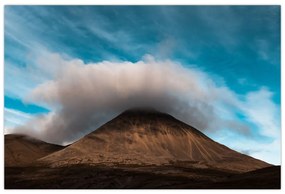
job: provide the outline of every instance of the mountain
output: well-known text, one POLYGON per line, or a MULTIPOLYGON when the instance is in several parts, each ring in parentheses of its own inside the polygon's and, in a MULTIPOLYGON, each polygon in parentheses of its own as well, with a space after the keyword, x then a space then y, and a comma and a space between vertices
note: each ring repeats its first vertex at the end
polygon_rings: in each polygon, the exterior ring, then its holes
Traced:
POLYGON ((53 167, 57 167, 70 166, 76 164, 89 164, 87 165, 102 164, 111 166, 122 165, 141 165, 139 166, 153 165, 160 166, 165 165, 184 166, 202 169, 217 169, 235 172, 246 172, 271 166, 271 165, 246 155, 237 152, 229 148, 214 141, 198 130, 178 120, 170 115, 152 110, 138 109, 132 109, 124 112, 112 120, 108 122, 93 132, 80 139, 80 140, 65 148, 40 159, 40 161, 53 167))
POLYGON ((280 189, 280 166, 274 166, 235 151, 212 140, 196 129, 182 122, 167 114, 145 109, 132 109, 124 112, 101 127, 72 144, 66 147, 49 144, 29 137, 18 135, 5 135, 5 189, 70 189, 75 188, 80 189, 101 188, 130 188, 134 189, 143 188, 149 188, 212 189, 240 189, 244 188, 251 189, 280 189))
POLYGON ((43 157, 56 151, 58 151, 62 149, 64 147, 60 146, 51 144, 26 136, 22 135, 10 134, 9 135, 5 135, 5 167, 14 167, 25 166, 30 165, 38 159, 43 157))

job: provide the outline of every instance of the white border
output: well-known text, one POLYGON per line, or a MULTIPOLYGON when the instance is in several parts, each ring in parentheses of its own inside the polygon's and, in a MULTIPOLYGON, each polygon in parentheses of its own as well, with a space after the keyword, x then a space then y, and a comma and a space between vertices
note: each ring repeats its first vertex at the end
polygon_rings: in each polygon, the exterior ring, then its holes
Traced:
MULTIPOLYGON (((0 68, 0 85, 1 89, 0 104, 2 111, 0 111, 0 119, 2 130, 4 130, 3 113, 4 110, 3 105, 3 93, 4 87, 3 83, 4 77, 4 32, 3 34, 4 26, 4 5, 281 5, 281 62, 284 66, 284 59, 282 56, 285 56, 283 51, 284 43, 283 33, 284 31, 284 13, 282 13, 284 3, 280 0, 263 0, 259 1, 249 0, 221 0, 217 1, 201 0, 194 1, 180 0, 163 0, 165 1, 157 0, 138 0, 134 1, 124 0, 104 0, 99 1, 85 0, 76 1, 60 0, 50 0, 48 1, 44 0, 40 1, 34 0, 1 0, 0 13, 0 17, 1 31, 0 29, 1 43, 0 50, 1 52, 0 57, 2 64, 2 68, 0 68)), ((66 192, 70 193, 79 192, 100 192, 108 193, 113 192, 130 193, 137 192, 141 193, 150 192, 159 192, 172 193, 177 192, 181 193, 198 192, 205 192, 218 193, 223 192, 228 194, 229 190, 117 190, 75 190, 41 190, 40 192, 48 193, 53 192, 66 192)), ((25 193, 38 193, 40 190, 4 190, 4 171, 2 170, 0 174, 0 185, 1 189, 5 192, 17 192, 17 191, 25 193)), ((281 192, 284 188, 284 180, 283 175, 281 179, 282 181, 281 190, 230 190, 230 191, 234 193, 247 192, 256 192, 261 193, 274 192, 281 192)), ((0 150, 2 169, 4 168, 4 146, 3 137, 0 137, 0 143, 1 147, 0 150)), ((284 110, 284 96, 283 94, 285 81, 281 77, 281 110, 284 110)), ((285 116, 281 113, 281 127, 282 127, 285 116)), ((284 77, 284 68, 281 68, 281 72, 284 77)), ((282 158, 281 165, 284 160, 284 154, 282 154, 282 158)), ((284 133, 282 133, 282 139, 284 139, 284 133)), ((282 167, 282 175, 285 173, 282 167)), ((282 151, 284 147, 284 144, 282 144, 282 151)))
POLYGON ((35 5, 281 5, 283 1, 279 0, 225 0, 212 1, 208 0, 195 0, 197 1, 189 0, 155 0, 157 1, 151 0, 138 0, 134 1, 126 0, 106 0, 102 1, 94 0, 79 0, 75 1, 61 0, 43 0, 39 1, 35 0, 2 0, 0 4, 7 5, 30 5, 28 4, 35 5))

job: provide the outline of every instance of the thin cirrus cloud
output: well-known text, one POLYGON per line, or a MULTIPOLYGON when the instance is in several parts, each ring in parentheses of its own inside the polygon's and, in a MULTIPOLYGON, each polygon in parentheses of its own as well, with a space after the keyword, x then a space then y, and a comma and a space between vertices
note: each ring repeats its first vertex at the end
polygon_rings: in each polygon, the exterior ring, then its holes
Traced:
POLYGON ((35 118, 23 125, 12 129, 13 132, 24 133, 52 143, 65 144, 75 141, 80 137, 94 130, 101 125, 126 109, 138 107, 152 107, 160 111, 166 112, 199 129, 209 134, 213 134, 222 129, 245 138, 251 138, 255 135, 270 138, 271 142, 279 138, 278 107, 271 99, 273 94, 266 88, 262 87, 257 91, 253 91, 242 96, 236 93, 224 84, 218 83, 208 73, 196 68, 185 68, 179 63, 172 60, 158 60, 147 54, 143 59, 135 63, 126 61, 119 62, 103 61, 99 63, 87 64, 78 59, 67 60, 56 54, 50 54, 49 59, 55 68, 51 79, 39 85, 31 92, 26 100, 48 107, 52 107, 53 111, 35 118), (237 113, 244 116, 243 120, 238 119, 237 113))
POLYGON ((33 118, 34 117, 30 114, 24 112, 9 108, 4 108, 4 116, 5 114, 4 123, 4 133, 10 133, 11 130, 17 126, 19 126, 23 125, 27 122, 33 118))

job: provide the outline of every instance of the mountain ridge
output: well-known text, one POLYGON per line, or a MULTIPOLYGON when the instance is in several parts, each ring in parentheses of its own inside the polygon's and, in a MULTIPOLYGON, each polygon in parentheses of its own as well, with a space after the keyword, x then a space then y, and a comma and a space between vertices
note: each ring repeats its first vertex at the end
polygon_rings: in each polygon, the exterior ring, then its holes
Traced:
POLYGON ((92 132, 66 148, 57 152, 51 154, 40 159, 41 162, 54 166, 66 166, 76 164, 99 164, 112 165, 123 164, 128 165, 132 164, 143 165, 165 165, 182 162, 193 167, 202 168, 217 168, 241 172, 245 172, 271 166, 265 162, 237 152, 225 146, 214 141, 198 130, 180 121, 168 114, 152 110, 133 109, 125 111, 116 117, 92 132))
POLYGON ((57 145, 48 143, 28 136, 20 134, 8 134, 4 136, 5 148, 5 166, 25 166, 30 165, 35 162, 40 158, 52 153, 56 151, 58 151, 64 148, 64 146, 57 145))

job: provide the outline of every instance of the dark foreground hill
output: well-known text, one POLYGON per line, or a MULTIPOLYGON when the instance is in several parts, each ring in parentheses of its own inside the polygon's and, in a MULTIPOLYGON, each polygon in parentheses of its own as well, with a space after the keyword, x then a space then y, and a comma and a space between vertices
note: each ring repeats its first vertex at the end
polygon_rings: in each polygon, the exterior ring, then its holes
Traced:
POLYGON ((263 169, 240 174, 233 173, 215 170, 210 170, 170 166, 146 166, 142 167, 128 166, 121 167, 78 165, 73 165, 68 167, 63 167, 51 168, 42 166, 40 167, 9 167, 5 169, 5 188, 8 189, 90 189, 116 189, 120 188, 145 189, 280 189, 280 166, 274 166, 263 169))
POLYGON ((63 146, 56 145, 47 143, 33 138, 22 135, 11 134, 9 135, 5 135, 5 167, 27 166, 34 162, 38 159, 43 157, 56 151, 62 150, 63 146))
MULTIPOLYGON (((54 150, 48 153, 44 151, 41 157, 34 157, 37 161, 23 167, 7 165, 5 156, 5 188, 207 188, 280 188, 280 168, 232 150, 212 140, 196 129, 166 114, 148 110, 130 110, 123 113, 88 135, 64 149, 54 150)), ((31 152, 23 149, 21 154, 31 152)), ((18 140, 14 137, 15 145, 18 140)), ((5 143, 5 153, 7 148, 5 143)))

